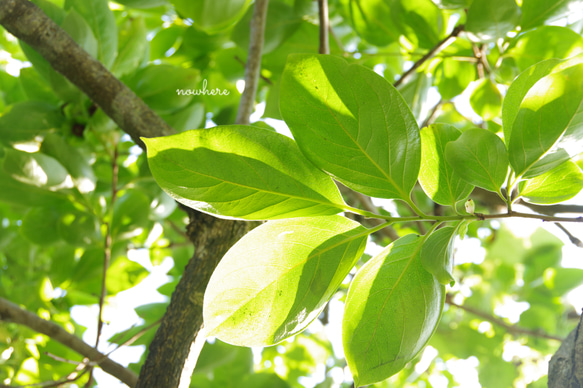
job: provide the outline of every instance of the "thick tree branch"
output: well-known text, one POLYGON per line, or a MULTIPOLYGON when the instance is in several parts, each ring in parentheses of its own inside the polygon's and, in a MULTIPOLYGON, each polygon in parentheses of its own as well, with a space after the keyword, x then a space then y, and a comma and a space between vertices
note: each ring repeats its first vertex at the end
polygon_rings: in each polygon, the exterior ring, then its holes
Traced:
POLYGON ((140 137, 152 137, 168 135, 175 131, 157 115, 126 86, 111 74, 101 63, 90 56, 63 30, 56 24, 39 8, 31 2, 26 0, 0 0, 0 23, 5 29, 40 53, 56 71, 60 72, 88 96, 131 137, 139 145, 143 147, 140 137))
POLYGON ((32 313, 21 308, 15 304, 5 299, 0 298, 0 321, 12 322, 26 326, 53 339, 70 348, 101 367, 106 372, 117 378, 126 384, 131 387, 135 387, 138 377, 135 373, 110 359, 105 355, 99 352, 94 348, 84 342, 76 336, 69 333, 58 325, 52 322, 43 319, 32 313))
POLYGON ((558 350, 552 357, 549 364, 548 379, 548 388, 578 388, 583 386, 583 315, 577 326, 568 336, 563 342, 558 350))
POLYGON ((454 302, 451 294, 446 294, 446 303, 457 308, 464 310, 464 311, 479 317, 487 321, 503 328, 509 333, 513 335, 525 335, 558 341, 563 341, 563 338, 548 334, 541 330, 533 330, 522 328, 506 323, 503 319, 496 317, 484 312, 465 305, 460 305, 454 302))
POLYGON ((248 56, 245 71, 245 88, 242 95, 239 106, 236 119, 236 124, 249 124, 251 115, 253 111, 258 82, 260 75, 262 49, 264 42, 264 34, 267 15, 268 0, 256 0, 254 7, 250 30, 250 40, 248 56))

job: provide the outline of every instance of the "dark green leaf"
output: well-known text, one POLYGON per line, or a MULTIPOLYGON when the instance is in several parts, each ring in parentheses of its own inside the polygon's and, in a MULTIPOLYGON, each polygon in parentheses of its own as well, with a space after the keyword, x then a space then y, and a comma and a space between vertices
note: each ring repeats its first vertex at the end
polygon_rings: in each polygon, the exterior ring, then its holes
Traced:
POLYGON ((119 45, 119 51, 112 68, 112 72, 119 77, 130 73, 136 70, 144 59, 148 46, 148 41, 146 36, 147 32, 145 22, 142 17, 136 17, 127 20, 120 30, 119 45))
POLYGON ((513 30, 518 23, 520 15, 520 9, 514 0, 473 0, 467 12, 467 21, 465 26, 465 30, 473 35, 478 41, 489 42, 497 40, 499 38, 504 38, 507 32, 513 30))
POLYGON ((495 192, 500 192, 501 187, 505 180, 508 170, 508 158, 505 146, 501 139, 490 131, 476 128, 465 131, 457 140, 447 143, 445 150, 446 159, 455 173, 467 182, 473 185, 495 192))
POLYGON ((3 166, 5 172, 13 178, 29 185, 39 186, 37 187, 55 188, 65 185, 68 173, 64 167, 54 158, 39 152, 35 153, 28 153, 10 148, 6 148, 3 166))
POLYGON ((317 169, 304 158, 292 140, 269 130, 245 126, 227 126, 186 132, 171 136, 144 140, 147 146, 150 168, 158 183, 168 194, 183 204, 218 216, 248 219, 271 219, 315 215, 328 215, 337 213, 346 207, 334 183, 328 176, 317 169))
POLYGON ((115 0, 117 3, 122 4, 128 7, 141 9, 144 8, 151 8, 160 6, 168 4, 168 0, 115 0))
POLYGON ((349 187, 371 196, 409 200, 409 194, 417 180, 421 155, 419 129, 411 112, 398 92, 385 80, 374 72, 359 65, 349 65, 344 60, 329 56, 291 55, 281 81, 280 100, 280 109, 300 148, 311 161, 349 187))
POLYGON ((303 330, 319 313, 363 253, 366 243, 368 231, 358 223, 339 216, 329 216, 272 221, 258 227, 246 235, 229 250, 213 273, 204 297, 204 321, 209 333, 229 343, 245 346, 273 345, 303 330))
POLYGON ((61 27, 70 35, 73 40, 90 55, 97 60, 98 52, 98 42, 90 27, 85 20, 75 9, 71 9, 65 18, 61 27))
POLYGON ((99 241, 101 236, 99 223, 95 216, 86 212, 70 211, 61 214, 61 219, 59 220, 58 229, 60 236, 67 242, 72 245, 79 246, 89 246, 94 244, 99 241))
POLYGON ((424 239, 414 235, 406 235, 389 246, 380 254, 366 263, 355 276, 350 287, 346 303, 343 325, 343 343, 347 361, 355 381, 355 386, 367 385, 384 380, 399 371, 420 352, 432 335, 439 322, 444 303, 445 289, 434 277, 423 268, 418 257, 424 239))
POLYGON ((553 204, 562 202, 572 198, 580 192, 583 187, 583 174, 578 166, 573 162, 569 160, 562 164, 537 177, 521 182, 519 186, 519 193, 530 202, 540 204, 553 204))
POLYGON ((462 132, 450 125, 444 124, 435 124, 421 130, 422 154, 421 168, 419 176, 419 182, 427 195, 436 202, 442 205, 448 205, 454 208, 457 202, 464 199, 470 194, 474 186, 467 183, 454 173, 453 167, 446 161, 445 154, 445 148, 447 143, 458 139, 462 132))
POLYGON ((0 119, 0 139, 10 143, 14 142, 29 141, 51 129, 56 128, 62 124, 62 118, 57 107, 48 103, 37 101, 28 101, 15 104, 5 109, 0 119))
POLYGON ((27 184, 14 179, 1 170, 0 171, 0 187, 2 188, 0 191, 0 201, 29 207, 38 206, 55 206, 59 204, 67 202, 66 196, 62 194, 27 184))
POLYGON ((32 242, 39 245, 49 245, 59 240, 60 238, 57 227, 59 218, 59 214, 54 208, 43 207, 32 209, 27 213, 22 221, 21 230, 24 236, 32 242))

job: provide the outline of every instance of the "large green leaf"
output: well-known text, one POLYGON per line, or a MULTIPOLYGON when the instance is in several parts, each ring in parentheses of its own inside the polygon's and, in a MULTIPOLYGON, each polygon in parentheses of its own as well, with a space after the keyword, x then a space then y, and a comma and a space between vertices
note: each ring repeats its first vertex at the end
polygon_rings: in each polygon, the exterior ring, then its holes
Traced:
POLYGON ((339 216, 328 216, 271 221, 258 227, 244 237, 229 250, 213 273, 204 297, 204 316, 205 328, 225 342, 247 346, 272 345, 303 330, 319 313, 363 253, 366 243, 368 231, 358 223, 339 216))
POLYGON ((417 355, 431 337, 440 319, 445 297, 445 288, 429 273, 423 267, 419 259, 419 252, 424 239, 414 235, 407 235, 394 242, 362 267, 353 280, 347 297, 343 325, 343 343, 347 361, 354 378, 355 386, 361 386, 384 380, 400 370, 417 355))
POLYGON ((28 153, 10 148, 6 148, 3 166, 4 171, 13 178, 29 185, 50 188, 56 188, 65 184, 68 173, 64 167, 54 158, 41 153, 28 153))
POLYGON ((473 185, 466 183, 461 177, 454 173, 453 167, 446 161, 445 154, 446 143, 457 140, 462 133, 456 128, 447 124, 433 124, 421 131, 422 151, 421 169, 419 176, 419 182, 424 191, 433 201, 442 205, 447 205, 452 206, 455 210, 455 204, 459 201, 464 199, 470 194, 473 189, 473 185))
POLYGON ((0 118, 0 140, 11 142, 30 141, 41 135, 51 129, 59 127, 62 123, 62 117, 57 107, 48 103, 37 101, 23 101, 25 102, 16 103, 5 109, 0 118))
POLYGON ((170 136, 144 140, 147 146, 150 168, 159 185, 170 195, 183 204, 217 216, 250 219, 270 219, 296 217, 312 215, 329 215, 338 213, 345 205, 332 179, 317 169, 303 157, 294 142, 290 139, 267 129, 245 126, 226 126, 192 131, 170 136))
POLYGON ((180 15, 191 19, 197 28, 209 33, 216 33, 227 29, 233 26, 244 14, 251 0, 170 0, 180 15))
POLYGON ((583 188, 583 174, 578 166, 573 162, 569 160, 562 164, 543 174, 520 183, 519 188, 520 195, 524 197, 530 202, 541 204, 553 204, 565 201, 577 195, 583 188))
POLYGON ((438 280, 441 284, 445 285, 450 284, 455 281, 452 274, 453 270, 453 251, 456 233, 458 228, 453 226, 440 228, 430 234, 426 239, 421 248, 420 255, 420 259, 422 266, 438 280))
POLYGON ((400 31, 396 22, 392 17, 393 12, 391 5, 395 2, 391 0, 387 1, 379 0, 366 1, 358 0, 341 0, 346 8, 355 31, 364 39, 373 44, 379 46, 385 46, 395 41, 399 41, 400 31))
POLYGON ((421 149, 418 126, 407 105, 397 91, 385 80, 371 70, 358 65, 350 65, 340 58, 320 55, 299 55, 290 55, 282 78, 280 94, 280 108, 283 118, 289 126, 300 148, 311 161, 349 187, 370 196, 408 200, 409 194, 417 180, 420 164, 421 149))
POLYGON ((0 170, 0 201, 23 206, 55 206, 67 202, 67 197, 63 194, 27 184, 15 179, 1 169, 0 170))
POLYGON ((107 0, 75 0, 72 5, 78 13, 82 16, 90 27, 97 41, 98 46, 97 51, 97 58, 108 68, 112 65, 117 53, 118 40, 116 20, 114 15, 110 8, 107 0))
POLYGON ((519 69, 522 71, 531 66, 546 59, 559 58, 568 58, 583 52, 583 37, 569 28, 556 26, 543 26, 531 31, 526 32, 518 37, 514 47, 510 48, 506 55, 510 56, 514 58, 519 69))
POLYGON ((571 11, 570 8, 581 4, 581 0, 523 0, 522 5, 522 13, 521 26, 523 30, 526 30, 546 23, 551 22, 568 15, 571 11))
POLYGON ((473 35, 473 37, 480 41, 487 42, 495 41, 499 38, 504 38, 507 32, 513 30, 518 23, 520 15, 520 9, 514 0, 473 0, 467 12, 467 21, 465 26, 465 30, 473 35))
POLYGON ((446 159, 455 173, 467 182, 473 185, 495 192, 500 192, 501 187, 504 182, 507 175, 508 167, 508 158, 505 146, 501 139, 490 131, 478 128, 474 128, 466 131, 456 140, 447 144, 445 150, 446 159))
POLYGON ((560 150, 564 150, 570 155, 578 154, 583 136, 583 62, 552 73, 540 79, 529 89, 520 105, 507 140, 509 159, 512 166, 517 175, 523 175, 541 159, 555 153, 560 150))

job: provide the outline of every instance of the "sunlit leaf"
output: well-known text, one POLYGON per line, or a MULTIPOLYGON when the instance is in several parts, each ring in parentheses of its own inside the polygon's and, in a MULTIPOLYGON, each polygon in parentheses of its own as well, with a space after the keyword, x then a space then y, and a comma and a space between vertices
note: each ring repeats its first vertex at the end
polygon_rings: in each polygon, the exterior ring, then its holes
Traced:
POLYGON ((29 153, 9 148, 5 150, 3 170, 13 178, 27 184, 36 186, 49 188, 61 186, 65 183, 68 173, 64 167, 54 158, 39 152, 35 153, 29 153))
POLYGON ((453 269, 453 255, 454 241, 458 227, 449 226, 436 230, 427 237, 421 248, 420 255, 420 260, 423 267, 437 279, 441 284, 445 285, 452 284, 455 280, 452 275, 453 269))
POLYGON ((183 204, 218 216, 251 219, 271 219, 315 215, 327 215, 336 214, 345 206, 336 186, 328 176, 317 169, 304 158, 291 139, 271 131, 255 127, 237 126, 225 126, 210 129, 191 131, 171 136, 144 140, 148 148, 148 157, 151 170, 158 183, 168 194, 183 204))
POLYGON ((385 80, 374 72, 359 65, 350 65, 340 58, 328 56, 302 55, 290 55, 282 80, 280 94, 280 107, 283 118, 289 126, 301 150, 315 164, 349 187, 371 196, 408 200, 409 194, 417 180, 421 156, 419 129, 411 112, 398 92, 385 80))
POLYGON ((490 131, 476 128, 465 131, 457 140, 447 143, 445 150, 445 155, 448 162, 455 173, 467 182, 473 185, 495 192, 499 192, 506 178, 508 169, 508 158, 505 146, 501 139, 490 131))
POLYGON ((247 346, 272 345, 303 330, 319 313, 363 253, 368 233, 360 224, 339 216, 328 216, 272 221, 258 227, 245 236, 228 251, 213 274, 204 297, 204 323, 211 334, 228 343, 247 346))
POLYGON ((454 207, 457 202, 464 199, 472 192, 473 186, 467 183, 459 176, 455 173, 453 168, 447 161, 445 155, 445 148, 447 143, 458 139, 462 132, 450 125, 444 124, 435 124, 421 130, 422 152, 421 168, 419 176, 419 182, 427 195, 434 201, 442 205, 448 205, 454 207))
POLYGON ((355 386, 361 386, 384 380, 396 373, 417 355, 431 337, 440 319, 445 297, 445 289, 433 276, 424 269, 419 260, 419 253, 423 239, 414 235, 406 235, 390 245, 381 253, 366 263, 354 277, 347 298, 343 323, 343 343, 347 361, 355 381, 355 386))
POLYGON ((521 26, 523 30, 527 30, 545 23, 550 23, 568 15, 571 11, 572 7, 574 9, 581 4, 581 0, 523 0, 521 10, 522 8, 522 15, 521 26))
POLYGON ((530 202, 540 204, 553 204, 565 201, 577 195, 583 188, 583 174, 578 166, 573 162, 569 160, 547 172, 534 178, 521 182, 519 186, 519 193, 530 202))
POLYGON ((483 78, 470 84, 471 92, 469 100, 471 106, 474 111, 486 121, 496 118, 501 113, 502 95, 494 83, 488 78, 483 78))

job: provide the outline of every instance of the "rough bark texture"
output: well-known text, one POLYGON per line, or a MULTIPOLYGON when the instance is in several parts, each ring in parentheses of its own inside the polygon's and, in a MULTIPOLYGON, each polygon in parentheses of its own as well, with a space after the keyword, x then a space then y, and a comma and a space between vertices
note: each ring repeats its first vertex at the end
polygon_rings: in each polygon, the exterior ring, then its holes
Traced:
POLYGON ((0 24, 8 31, 34 49, 45 58, 56 71, 60 72, 96 103, 110 117, 139 145, 143 147, 140 137, 152 137, 168 135, 175 131, 155 113, 125 85, 115 77, 98 61, 94 59, 86 52, 63 30, 55 23, 39 8, 31 2, 26 0, 0 0, 0 24))
POLYGON ((5 299, 0 298, 0 321, 11 322, 24 325, 40 333, 44 334, 68 347, 99 365, 103 370, 118 378, 127 385, 131 387, 135 386, 138 377, 135 373, 112 360, 75 336, 71 334, 55 323, 42 319, 35 314, 21 308, 17 305, 5 299))
POLYGON ((250 230, 254 223, 225 220, 188 209, 190 221, 187 232, 196 248, 194 255, 186 266, 181 280, 172 296, 170 304, 159 328, 149 348, 150 353, 142 368, 136 388, 167 387, 178 387, 184 361, 188 355, 191 345, 202 326, 202 309, 204 292, 213 271, 224 254, 237 240, 250 230))
POLYGON ((583 388, 583 315, 578 325, 563 342, 559 349, 554 355, 549 363, 548 384, 548 388, 583 388))

